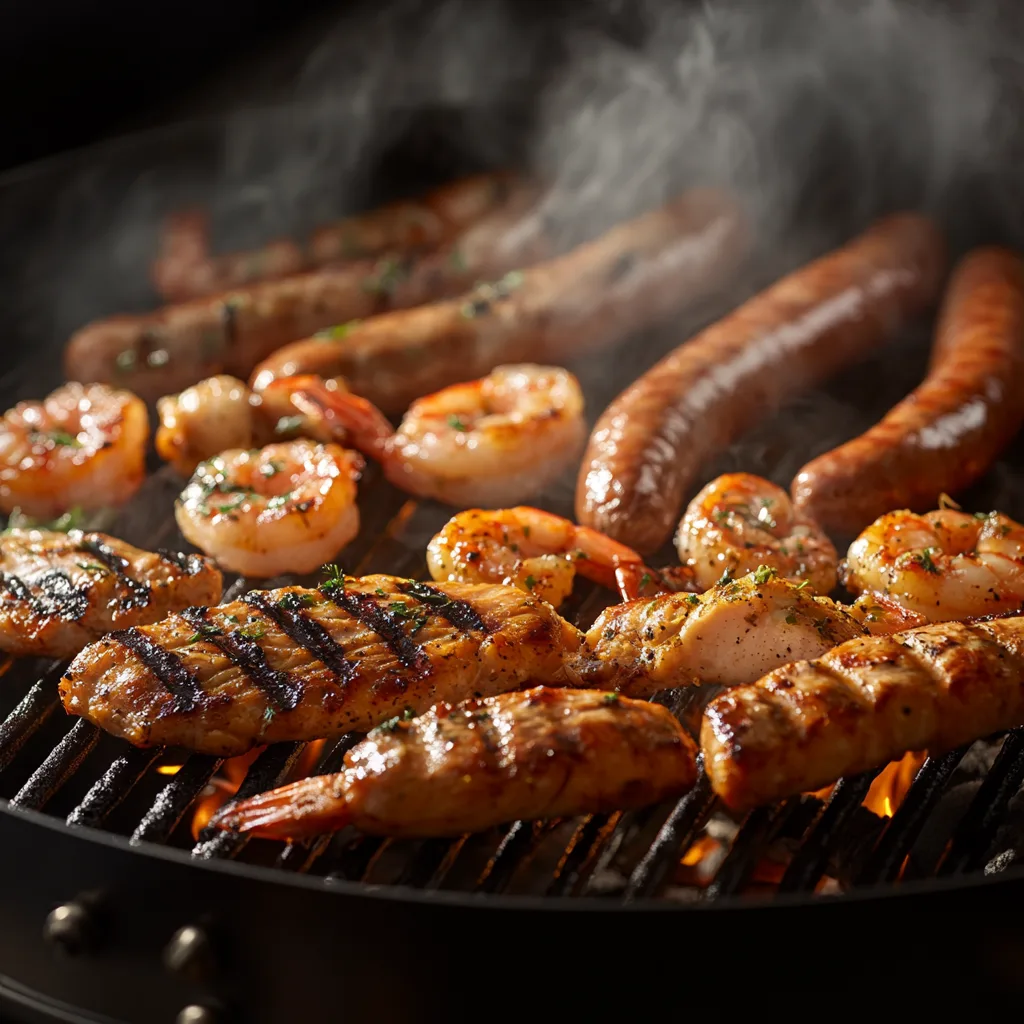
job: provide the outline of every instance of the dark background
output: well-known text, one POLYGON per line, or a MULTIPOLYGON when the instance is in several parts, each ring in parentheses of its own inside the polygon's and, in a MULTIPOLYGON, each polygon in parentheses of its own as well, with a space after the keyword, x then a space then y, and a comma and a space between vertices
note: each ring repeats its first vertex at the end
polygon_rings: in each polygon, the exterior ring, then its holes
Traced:
POLYGON ((356 4, 335 0, 308 0, 304 2, 246 3, 236 0, 183 0, 140 3, 136 0, 13 0, 0 15, 0 96, 4 97, 0 135, 0 168, 6 168, 103 138, 166 121, 217 111, 238 103, 257 103, 285 89, 330 17, 356 4))

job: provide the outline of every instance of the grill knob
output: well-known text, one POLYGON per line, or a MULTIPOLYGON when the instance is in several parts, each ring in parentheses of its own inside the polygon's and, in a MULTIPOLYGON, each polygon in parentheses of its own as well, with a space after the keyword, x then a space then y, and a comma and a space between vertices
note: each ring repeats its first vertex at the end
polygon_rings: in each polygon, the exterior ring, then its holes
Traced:
POLYGON ((96 927, 92 911, 79 901, 73 901, 57 907, 47 916, 44 927, 44 938, 50 943, 70 955, 76 955, 84 952, 96 942, 96 927))
MULTIPOLYGON (((193 925, 188 925, 179 929, 171 938, 164 950, 163 957, 167 969, 185 979, 194 982, 201 982, 209 980, 215 972, 216 964, 213 947, 209 937, 203 928, 193 925)), ((195 1019, 202 1024, 213 1019, 204 1017, 195 1019)), ((211 1013, 203 1007, 191 1007, 185 1009, 196 1009, 211 1013)))
POLYGON ((217 1012, 207 1006, 192 1004, 183 1008, 176 1017, 176 1024, 217 1024, 221 1019, 217 1012))

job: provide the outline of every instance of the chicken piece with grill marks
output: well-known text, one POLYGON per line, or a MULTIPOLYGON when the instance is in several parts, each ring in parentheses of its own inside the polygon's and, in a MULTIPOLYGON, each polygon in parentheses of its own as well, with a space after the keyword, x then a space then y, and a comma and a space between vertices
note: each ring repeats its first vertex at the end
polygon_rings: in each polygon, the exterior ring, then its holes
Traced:
POLYGON ((538 688, 465 702, 455 707, 445 702, 410 720, 396 720, 378 727, 346 755, 346 768, 338 774, 308 778, 228 807, 215 823, 224 828, 271 838, 299 838, 336 830, 350 823, 368 834, 407 837, 459 836, 514 820, 561 817, 634 808, 683 794, 696 778, 695 744, 672 714, 662 706, 599 691, 538 688))
POLYGON ((114 632, 78 655, 59 685, 64 708, 137 745, 174 745, 216 755, 237 755, 259 744, 367 731, 397 713, 419 713, 440 700, 455 701, 517 689, 532 681, 566 686, 577 680, 572 661, 583 636, 543 601, 515 588, 496 585, 441 584, 430 586, 388 576, 338 577, 313 590, 292 587, 251 593, 241 600, 213 608, 191 608, 149 627, 114 632))
POLYGON ((0 535, 0 649, 16 655, 63 657, 72 655, 110 630, 137 626, 162 619, 176 609, 219 601, 222 590, 222 575, 208 558, 165 551, 149 552, 103 534, 74 530, 67 533, 33 529, 9 529, 0 535))
POLYGON ((262 743, 313 739, 372 728, 397 713, 420 713, 438 702, 493 695, 532 684, 619 689, 628 696, 650 696, 660 689, 703 682, 730 685, 751 681, 769 669, 798 657, 814 657, 865 629, 829 600, 818 598, 764 569, 702 595, 669 594, 608 609, 585 637, 542 600, 515 587, 496 584, 420 583, 388 576, 335 579, 315 590, 293 588, 251 593, 241 601, 211 609, 192 608, 146 628, 116 632, 82 652, 59 685, 65 708, 138 745, 169 744, 218 755, 236 755, 262 743))
POLYGON ((795 662, 773 672, 753 684, 739 687, 717 697, 706 710, 700 736, 705 765, 713 789, 736 812, 825 786, 836 779, 878 767, 917 749, 939 754, 979 738, 1024 724, 1024 616, 973 622, 932 624, 885 636, 864 637, 843 644, 816 660, 795 662))

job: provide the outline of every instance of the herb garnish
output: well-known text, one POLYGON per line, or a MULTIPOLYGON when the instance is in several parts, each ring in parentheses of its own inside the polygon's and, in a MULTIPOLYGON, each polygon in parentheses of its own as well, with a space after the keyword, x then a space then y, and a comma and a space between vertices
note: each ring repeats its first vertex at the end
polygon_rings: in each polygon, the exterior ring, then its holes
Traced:
POLYGON ((536 578, 532 574, 527 576, 524 582, 527 588, 532 591, 535 586, 537 582, 536 578))
POLYGON ((340 340, 346 337, 351 331, 362 323, 361 319, 357 318, 341 324, 335 325, 319 331, 313 335, 314 338, 324 340, 340 340))
POLYGON ((82 562, 75 562, 76 566, 87 571, 94 571, 102 573, 107 572, 107 567, 99 564, 82 562))
POLYGON ((249 639, 256 640, 261 638, 266 633, 266 628, 263 623, 258 621, 237 631, 237 635, 249 639))
POLYGON ((754 582, 760 585, 765 583, 775 576, 775 569, 769 566, 761 564, 757 568, 753 574, 754 582))
POLYGON ((275 426, 274 431, 275 435, 283 435, 291 433, 298 430, 302 427, 304 420, 303 416, 298 415, 280 417, 275 426))
POLYGON ((603 703, 607 705, 612 705, 617 703, 619 699, 619 694, 615 692, 609 692, 604 695, 603 699, 603 703))
POLYGON ((452 414, 447 417, 447 422, 450 427, 459 432, 466 432, 470 429, 458 415, 452 414))
POLYGON ((302 607, 310 606, 314 603, 314 599, 310 594, 291 591, 282 596, 277 602, 278 606, 287 610, 297 610, 302 607))
POLYGON ((694 606, 700 604, 700 599, 698 595, 694 594, 689 594, 685 596, 685 601, 689 604, 694 606))

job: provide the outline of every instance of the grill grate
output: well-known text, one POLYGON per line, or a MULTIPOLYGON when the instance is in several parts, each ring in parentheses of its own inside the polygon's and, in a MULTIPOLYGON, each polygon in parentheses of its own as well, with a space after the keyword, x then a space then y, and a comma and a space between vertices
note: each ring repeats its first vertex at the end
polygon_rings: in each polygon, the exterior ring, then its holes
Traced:
MULTIPOLYGON (((878 771, 840 781, 825 798, 805 796, 753 812, 738 824, 721 809, 701 769, 695 788, 676 802, 640 811, 588 816, 574 821, 518 822, 477 836, 417 842, 373 839, 350 830, 294 844, 272 844, 205 829, 193 840, 192 817, 225 762, 210 756, 133 748, 85 722, 54 714, 62 663, 27 661, 7 665, 3 690, 15 704, 0 725, 0 792, 13 806, 42 810, 65 819, 69 826, 104 829, 130 837, 133 845, 166 844, 189 850, 196 859, 241 859, 292 873, 426 889, 610 899, 628 903, 655 898, 710 903, 765 892, 765 863, 777 869, 767 890, 783 894, 816 892, 830 879, 832 888, 889 884, 920 875, 949 876, 1014 862, 1017 850, 998 848, 997 837, 1024 779, 1024 728, 986 744, 992 761, 962 813, 950 821, 942 848, 916 855, 918 841, 942 806, 968 756, 966 748, 925 761, 892 818, 882 818, 862 806, 878 771), (718 850, 716 869, 710 859, 706 878, 680 871, 702 847, 718 850)), ((387 524, 359 541, 346 560, 355 574, 388 571, 412 577, 422 576, 425 542, 449 513, 413 502, 376 483, 371 471, 359 497, 363 521, 387 524)), ((335 772, 358 737, 353 733, 316 747, 294 742, 266 747, 249 765, 235 795, 255 795, 294 775, 297 766, 319 773, 335 772)), ((131 540, 159 535, 161 544, 186 546, 173 529, 134 513, 111 530, 131 540)), ((562 612, 582 625, 590 623, 609 596, 581 585, 581 595, 562 612)), ((702 695, 692 690, 660 695, 681 721, 692 726, 702 695)), ((225 600, 237 599, 256 584, 237 578, 226 588, 225 600)), ((165 494, 172 484, 163 470, 153 485, 165 494)))

